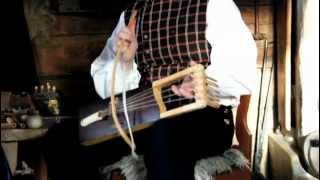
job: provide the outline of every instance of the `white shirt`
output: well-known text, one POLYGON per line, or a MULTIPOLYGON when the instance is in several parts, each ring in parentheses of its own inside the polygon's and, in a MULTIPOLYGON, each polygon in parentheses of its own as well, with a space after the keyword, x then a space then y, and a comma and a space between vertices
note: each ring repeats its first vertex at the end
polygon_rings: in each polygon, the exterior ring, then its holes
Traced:
MULTIPOLYGON (((212 47, 212 52, 210 56, 211 63, 206 70, 207 75, 217 80, 219 88, 218 91, 220 95, 220 104, 227 106, 237 106, 241 95, 251 94, 255 86, 257 48, 250 31, 243 21, 239 10, 232 0, 209 0, 207 11, 207 21, 206 38, 212 47)), ((124 16, 123 12, 118 23, 101 54, 96 58, 91 67, 91 74, 94 80, 95 88, 98 94, 104 99, 110 96, 111 92, 111 82, 112 70, 115 54, 115 46, 117 39, 117 35, 125 25, 124 16)), ((137 69, 137 65, 135 62, 132 71, 125 73, 121 70, 121 64, 116 71, 116 93, 122 92, 123 84, 127 90, 137 89, 141 77, 137 69)))

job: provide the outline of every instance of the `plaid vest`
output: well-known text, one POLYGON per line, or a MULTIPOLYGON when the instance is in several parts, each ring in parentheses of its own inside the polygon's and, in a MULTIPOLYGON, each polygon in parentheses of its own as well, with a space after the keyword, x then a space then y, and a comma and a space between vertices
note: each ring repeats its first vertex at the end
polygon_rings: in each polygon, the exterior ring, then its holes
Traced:
POLYGON ((208 0, 137 0, 132 9, 125 12, 125 20, 127 24, 133 9, 138 10, 139 14, 136 29, 138 44, 138 49, 136 55, 136 63, 137 61, 139 71, 142 77, 141 82, 151 82, 163 78, 188 67, 190 61, 194 61, 202 64, 206 66, 210 65, 210 56, 211 48, 205 36, 206 24, 206 13, 208 0))

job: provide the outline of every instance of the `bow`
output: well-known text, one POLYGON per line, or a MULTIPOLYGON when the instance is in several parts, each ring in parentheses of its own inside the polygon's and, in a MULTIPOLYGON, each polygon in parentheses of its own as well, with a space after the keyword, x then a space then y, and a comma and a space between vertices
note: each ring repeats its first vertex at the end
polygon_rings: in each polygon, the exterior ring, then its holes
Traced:
MULTIPOLYGON (((128 128, 130 133, 131 138, 129 138, 127 134, 120 124, 117 114, 116 109, 115 89, 116 73, 117 66, 120 60, 121 56, 121 52, 118 48, 116 55, 112 71, 111 90, 111 105, 112 115, 115 126, 117 129, 120 135, 124 140, 130 147, 132 151, 132 156, 137 157, 136 152, 135 154, 136 147, 132 133, 131 127, 130 123, 128 119, 127 111, 125 111, 126 119, 128 124, 128 128)), ((128 24, 128 28, 134 32, 135 31, 136 19, 137 11, 133 11, 128 24)), ((123 90, 123 95, 124 103, 126 98, 125 95, 125 90, 124 88, 123 90)), ((123 84, 123 86, 125 89, 125 84, 123 84)), ((122 48, 124 47, 119 47, 122 48)), ((125 107, 125 102, 124 105, 125 107)))

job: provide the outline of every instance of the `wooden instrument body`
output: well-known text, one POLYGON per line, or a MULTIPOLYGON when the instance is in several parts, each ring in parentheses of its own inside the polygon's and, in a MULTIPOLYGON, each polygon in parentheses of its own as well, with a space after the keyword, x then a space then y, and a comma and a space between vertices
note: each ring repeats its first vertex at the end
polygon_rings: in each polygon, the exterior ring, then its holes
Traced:
MULTIPOLYGON (((119 136, 118 132, 116 128, 113 123, 111 115, 107 116, 101 120, 84 127, 79 124, 79 136, 81 144, 87 146, 96 144, 113 139, 119 136)), ((144 110, 139 110, 131 112, 128 112, 130 120, 132 126, 134 131, 137 131, 146 128, 156 121, 160 119, 160 112, 158 106, 152 106, 142 109, 144 110)), ((85 107, 81 108, 79 114, 81 119, 86 117, 91 114, 103 109, 107 109, 109 105, 110 99, 97 101, 85 107)), ((118 115, 119 119, 122 123, 122 128, 127 129, 125 118, 123 112, 119 112, 118 115)), ((128 92, 128 99, 132 95, 141 90, 134 90, 128 92)))

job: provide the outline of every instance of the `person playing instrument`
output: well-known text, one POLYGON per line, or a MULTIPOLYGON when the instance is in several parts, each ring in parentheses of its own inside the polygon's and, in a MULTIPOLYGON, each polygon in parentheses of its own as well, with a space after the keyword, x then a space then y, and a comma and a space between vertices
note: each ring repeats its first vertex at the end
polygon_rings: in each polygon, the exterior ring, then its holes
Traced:
MULTIPOLYGON (((205 65, 207 76, 217 80, 220 103, 220 108, 206 108, 172 118, 159 121, 145 131, 145 139, 142 140, 144 149, 145 163, 148 170, 148 179, 155 180, 175 180, 179 179, 188 180, 194 179, 193 172, 194 165, 197 160, 222 153, 231 146, 234 132, 234 125, 232 113, 232 108, 237 107, 241 95, 251 94, 255 86, 256 64, 257 49, 251 34, 241 17, 239 10, 232 0, 138 0, 122 13, 119 21, 102 52, 91 65, 91 72, 97 93, 104 99, 110 96, 111 90, 111 74, 116 51, 121 50, 121 64, 116 71, 116 92, 120 93, 124 86, 127 90, 150 87, 153 82, 186 68, 193 64, 200 64, 205 65), (127 27, 131 18, 134 13, 134 27, 127 27)), ((192 77, 186 77, 181 85, 175 85, 171 87, 172 92, 179 97, 193 98, 193 81, 192 77)))

